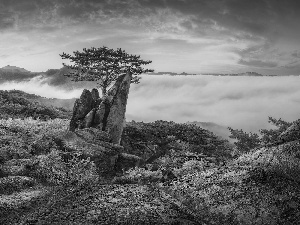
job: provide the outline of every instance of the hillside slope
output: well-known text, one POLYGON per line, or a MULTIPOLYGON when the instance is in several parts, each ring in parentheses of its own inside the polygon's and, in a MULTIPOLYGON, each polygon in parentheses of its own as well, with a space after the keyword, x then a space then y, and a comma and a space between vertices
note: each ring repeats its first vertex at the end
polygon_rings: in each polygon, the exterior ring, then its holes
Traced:
POLYGON ((59 118, 63 119, 67 119, 71 117, 71 112, 61 107, 60 108, 52 107, 50 103, 54 100, 43 98, 33 94, 28 94, 24 92, 16 90, 9 91, 0 91, 0 115, 1 119, 14 118, 24 118, 28 117, 39 118, 43 120, 59 118))

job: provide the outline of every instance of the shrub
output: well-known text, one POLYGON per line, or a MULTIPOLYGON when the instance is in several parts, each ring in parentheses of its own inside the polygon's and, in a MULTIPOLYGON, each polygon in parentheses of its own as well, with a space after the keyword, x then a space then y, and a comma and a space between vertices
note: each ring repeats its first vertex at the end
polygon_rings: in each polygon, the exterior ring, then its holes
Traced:
POLYGON ((46 153, 50 152, 50 149, 55 148, 55 144, 52 140, 52 136, 66 129, 68 125, 69 121, 67 120, 58 119, 45 121, 38 120, 34 120, 31 118, 24 119, 16 119, 0 120, 0 164, 11 159, 24 158, 28 158, 32 156, 32 154, 37 154, 46 153))
POLYGON ((203 171, 205 168, 206 163, 204 161, 194 160, 190 160, 185 162, 184 163, 181 169, 177 170, 177 174, 182 176, 183 175, 184 175, 195 172, 196 171, 203 171))
POLYGON ((229 127, 228 128, 231 133, 230 139, 231 138, 238 140, 235 142, 234 143, 238 152, 244 153, 248 152, 252 149, 260 146, 261 142, 261 141, 258 135, 255 133, 250 132, 250 133, 245 132, 241 129, 239 130, 237 129, 233 129, 229 127))
POLYGON ((277 119, 270 117, 268 122, 277 127, 275 128, 277 129, 271 129, 269 130, 265 129, 261 129, 260 132, 262 136, 261 141, 265 144, 274 143, 279 140, 278 139, 279 135, 283 132, 290 126, 293 124, 290 122, 283 121, 281 118, 277 119))
POLYGON ((21 176, 9 176, 1 178, 0 179, 0 194, 4 194, 8 195, 13 193, 13 192, 22 190, 22 189, 34 186, 36 183, 36 181, 32 178, 21 176))
POLYGON ((67 167, 67 183, 77 184, 82 185, 80 184, 92 183, 97 182, 99 178, 99 174, 98 176, 97 171, 96 165, 92 161, 91 163, 90 158, 85 159, 81 159, 81 154, 78 154, 74 153, 69 161, 68 160, 67 167))
POLYGON ((50 153, 46 155, 39 156, 39 165, 37 173, 40 178, 45 181, 51 184, 58 185, 74 185, 72 184, 80 185, 85 184, 91 182, 98 182, 98 176, 95 164, 88 159, 80 159, 80 155, 74 153, 71 158, 66 164, 63 160, 60 154, 60 151, 55 150, 50 153))
POLYGON ((162 173, 160 170, 154 171, 147 170, 143 168, 142 168, 134 167, 136 168, 132 168, 125 172, 125 174, 121 177, 115 177, 113 181, 113 183, 123 184, 142 183, 156 182, 162 178, 162 173))

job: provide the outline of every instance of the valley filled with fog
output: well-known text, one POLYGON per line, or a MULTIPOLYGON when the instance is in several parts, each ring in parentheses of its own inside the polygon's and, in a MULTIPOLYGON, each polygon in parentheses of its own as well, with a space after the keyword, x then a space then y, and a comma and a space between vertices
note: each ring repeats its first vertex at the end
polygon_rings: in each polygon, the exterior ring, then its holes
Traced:
MULTIPOLYGON (((132 120, 148 122, 158 120, 163 120, 179 122, 212 122, 225 127, 229 126, 247 131, 257 132, 260 129, 272 127, 268 122, 268 115, 277 118, 281 118, 287 121, 292 121, 299 118, 300 104, 299 76, 274 76, 270 77, 266 76, 259 77, 243 76, 238 77, 232 76, 220 76, 200 75, 194 76, 142 75, 141 84, 132 84, 129 95, 126 116, 127 122, 132 120)), ((96 87, 95 83, 53 82, 52 77, 46 77, 42 75, 26 80, 0 83, 0 90, 10 90, 15 89, 49 98, 58 98, 62 99, 79 98, 83 88, 89 88, 96 87)))

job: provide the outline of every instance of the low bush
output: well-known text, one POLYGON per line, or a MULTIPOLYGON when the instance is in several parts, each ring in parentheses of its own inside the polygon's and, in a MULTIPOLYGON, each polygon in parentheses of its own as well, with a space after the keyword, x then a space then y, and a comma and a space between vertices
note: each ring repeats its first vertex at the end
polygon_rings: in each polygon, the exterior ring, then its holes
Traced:
POLYGON ((72 158, 66 163, 63 160, 61 156, 60 151, 55 150, 47 155, 43 155, 39 156, 39 165, 37 171, 37 176, 42 180, 48 183, 56 185, 81 185, 83 184, 97 182, 99 177, 97 173, 95 164, 88 159, 80 159, 79 155, 74 153, 72 158))
POLYGON ((154 182, 159 181, 162 177, 162 170, 152 171, 142 168, 134 167, 136 168, 132 168, 127 171, 126 171, 124 175, 120 177, 115 177, 113 181, 113 183, 124 184, 143 183, 142 184, 154 182))
POLYGON ((36 182, 33 178, 22 176, 8 176, 6 177, 0 178, 0 194, 4 194, 8 195, 16 191, 22 190, 22 189, 34 186, 36 183, 36 182))

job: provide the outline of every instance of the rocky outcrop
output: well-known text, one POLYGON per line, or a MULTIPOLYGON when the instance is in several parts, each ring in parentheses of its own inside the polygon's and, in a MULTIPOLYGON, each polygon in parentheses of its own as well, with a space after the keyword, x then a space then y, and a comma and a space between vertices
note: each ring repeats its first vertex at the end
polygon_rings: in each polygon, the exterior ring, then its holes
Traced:
MULTIPOLYGON (((55 139, 56 144, 63 150, 67 152, 75 152, 80 153, 83 158, 90 158, 96 164, 99 175, 106 176, 129 169, 131 167, 139 166, 142 162, 140 157, 124 153, 124 149, 120 144, 121 137, 125 120, 125 114, 130 85, 132 77, 131 72, 118 77, 115 83, 107 93, 107 95, 100 98, 99 93, 95 88, 91 91, 85 89, 79 99, 75 102, 69 131, 57 136, 55 139)), ((67 154, 63 156, 67 160, 68 156, 67 154)))
POLYGON ((115 174, 114 165, 114 157, 124 150, 122 146, 108 142, 111 138, 107 133, 96 128, 86 128, 84 129, 79 129, 74 132, 67 131, 53 138, 55 142, 58 147, 65 152, 65 156, 62 158, 67 158, 69 153, 78 153, 84 159, 90 158, 90 160, 94 162, 97 168, 97 171, 100 176, 105 177, 111 176, 115 174))
POLYGON ((123 129, 124 122, 128 95, 132 76, 130 73, 129 73, 119 76, 114 85, 102 99, 99 97, 99 93, 97 89, 93 89, 91 92, 85 89, 79 99, 75 102, 73 110, 73 115, 70 124, 70 131, 75 131, 76 128, 80 129, 92 127, 97 128, 108 133, 112 139, 109 141, 115 144, 120 144, 121 136, 123 129))

